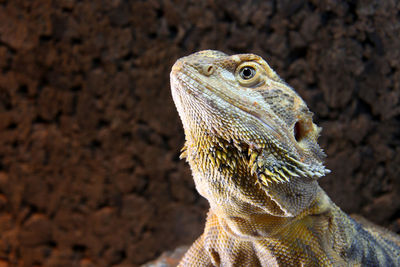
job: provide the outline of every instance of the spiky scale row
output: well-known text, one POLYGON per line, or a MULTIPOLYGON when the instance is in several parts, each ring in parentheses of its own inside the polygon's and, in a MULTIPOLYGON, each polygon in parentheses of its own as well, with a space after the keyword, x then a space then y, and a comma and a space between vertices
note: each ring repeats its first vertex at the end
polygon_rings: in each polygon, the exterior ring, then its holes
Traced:
MULTIPOLYGON (((256 152, 252 150, 248 150, 249 159, 248 163, 251 168, 251 174, 257 174, 257 177, 267 186, 271 183, 277 183, 290 182, 290 177, 315 177, 319 178, 330 172, 329 170, 325 169, 323 165, 313 167, 309 165, 290 157, 287 153, 283 155, 292 161, 280 161, 282 162, 286 162, 286 165, 279 165, 269 166, 265 163, 263 161, 260 155, 260 152, 256 152)), ((281 154, 275 152, 270 152, 277 157, 281 154)))

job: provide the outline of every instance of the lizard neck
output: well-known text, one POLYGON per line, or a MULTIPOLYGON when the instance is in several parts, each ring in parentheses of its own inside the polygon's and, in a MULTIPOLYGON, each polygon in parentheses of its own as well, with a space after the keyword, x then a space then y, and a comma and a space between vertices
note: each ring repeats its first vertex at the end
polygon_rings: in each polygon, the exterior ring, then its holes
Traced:
POLYGON ((210 210, 217 216, 221 227, 228 233, 242 240, 253 240, 258 239, 260 240, 273 239, 289 242, 293 241, 291 237, 302 237, 306 238, 317 234, 317 229, 321 230, 321 224, 328 226, 330 220, 333 220, 338 211, 332 212, 332 206, 328 205, 331 201, 320 187, 318 192, 309 207, 305 208, 301 213, 294 216, 288 216, 281 214, 272 214, 271 210, 278 209, 281 207, 274 207, 275 203, 272 199, 267 199, 267 208, 247 202, 243 202, 241 197, 232 197, 228 200, 222 198, 216 201, 217 197, 213 196, 210 202, 210 210))

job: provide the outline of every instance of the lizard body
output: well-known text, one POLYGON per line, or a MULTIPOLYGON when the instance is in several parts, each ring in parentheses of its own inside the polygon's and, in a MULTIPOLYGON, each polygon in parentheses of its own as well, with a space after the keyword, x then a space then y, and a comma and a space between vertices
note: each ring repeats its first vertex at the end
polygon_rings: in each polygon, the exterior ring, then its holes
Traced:
POLYGON ((367 223, 363 226, 341 211, 318 185, 317 179, 329 172, 323 165, 324 154, 317 142, 320 130, 312 121, 312 114, 300 96, 279 77, 261 57, 251 54, 244 54, 229 56, 219 51, 205 50, 180 59, 173 66, 171 74, 171 85, 173 98, 184 127, 186 141, 181 157, 185 157, 190 166, 198 192, 209 201, 210 207, 204 232, 196 241, 182 259, 180 266, 400 266, 400 238, 393 233, 367 223))

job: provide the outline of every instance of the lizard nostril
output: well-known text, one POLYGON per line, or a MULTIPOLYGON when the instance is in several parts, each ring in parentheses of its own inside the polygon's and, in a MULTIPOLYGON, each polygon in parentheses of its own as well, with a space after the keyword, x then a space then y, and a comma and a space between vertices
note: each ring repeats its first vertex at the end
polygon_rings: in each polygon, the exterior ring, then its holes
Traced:
POLYGON ((203 66, 202 71, 204 75, 209 76, 214 72, 214 68, 213 65, 209 64, 207 64, 203 66))

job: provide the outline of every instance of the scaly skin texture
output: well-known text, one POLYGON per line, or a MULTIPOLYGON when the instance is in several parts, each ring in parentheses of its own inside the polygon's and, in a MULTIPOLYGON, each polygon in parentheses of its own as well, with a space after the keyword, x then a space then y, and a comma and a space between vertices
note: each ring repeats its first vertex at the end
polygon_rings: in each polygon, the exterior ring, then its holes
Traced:
POLYGON ((324 154, 317 142, 320 130, 312 121, 312 114, 298 94, 281 79, 261 57, 251 54, 244 54, 229 56, 221 52, 207 50, 179 59, 172 68, 171 83, 173 98, 184 127, 186 142, 181 154, 190 165, 198 192, 210 202, 210 208, 204 232, 192 246, 182 259, 180 266, 400 266, 400 237, 368 222, 360 224, 348 216, 335 205, 317 183, 317 179, 329 172, 323 165, 324 154))

